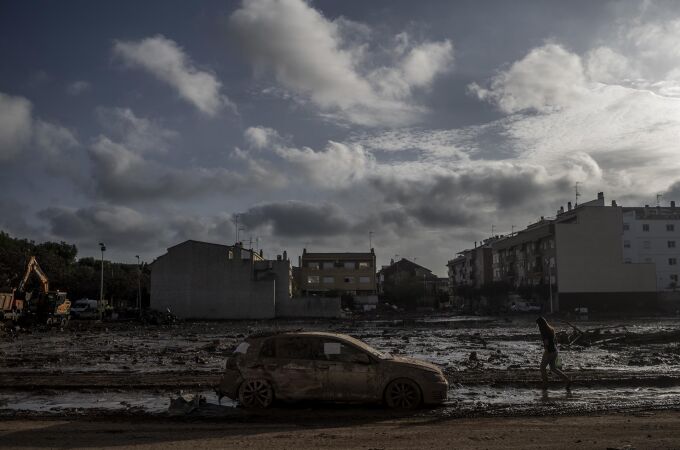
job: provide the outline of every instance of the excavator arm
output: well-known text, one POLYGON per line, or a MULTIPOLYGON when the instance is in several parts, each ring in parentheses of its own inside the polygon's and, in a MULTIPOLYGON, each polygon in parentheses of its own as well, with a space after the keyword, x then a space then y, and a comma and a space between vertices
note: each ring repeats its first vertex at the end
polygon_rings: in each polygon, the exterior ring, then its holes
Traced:
POLYGON ((29 278, 31 273, 35 272, 39 279, 41 283, 42 292, 46 294, 49 290, 49 281, 47 277, 39 265, 34 255, 30 257, 26 271, 18 287, 18 291, 23 292, 25 285, 29 278))

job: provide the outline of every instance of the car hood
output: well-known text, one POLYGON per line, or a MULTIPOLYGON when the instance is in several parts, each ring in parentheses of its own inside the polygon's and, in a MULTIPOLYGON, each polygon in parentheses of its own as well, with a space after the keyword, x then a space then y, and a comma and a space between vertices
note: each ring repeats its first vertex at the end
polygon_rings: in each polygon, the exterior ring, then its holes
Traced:
POLYGON ((441 372, 440 368, 434 364, 413 358, 407 357, 398 356, 394 356, 386 362, 401 366, 405 365, 411 367, 430 371, 441 372))

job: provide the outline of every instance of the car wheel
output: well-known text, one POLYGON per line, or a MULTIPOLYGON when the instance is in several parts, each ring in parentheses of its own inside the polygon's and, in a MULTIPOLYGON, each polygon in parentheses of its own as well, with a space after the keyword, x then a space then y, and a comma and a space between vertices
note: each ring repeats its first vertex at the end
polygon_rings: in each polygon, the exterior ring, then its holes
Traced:
POLYGON ((386 388, 384 396, 386 404, 391 408, 398 409, 413 409, 418 407, 422 401, 422 396, 419 386, 412 380, 404 378, 393 380, 386 388))
POLYGON ((274 396, 273 390, 271 385, 268 381, 260 379, 245 380, 240 386, 238 396, 240 404, 247 408, 267 408, 272 404, 274 396))

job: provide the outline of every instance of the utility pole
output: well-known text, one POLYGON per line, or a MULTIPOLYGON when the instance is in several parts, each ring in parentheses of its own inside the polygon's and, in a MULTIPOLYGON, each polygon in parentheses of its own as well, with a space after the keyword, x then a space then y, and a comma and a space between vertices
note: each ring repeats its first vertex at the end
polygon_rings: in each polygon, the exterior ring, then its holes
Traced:
POLYGON ((103 305, 104 299, 103 292, 104 292, 103 288, 104 272, 104 253, 106 250, 105 244, 101 242, 99 243, 101 254, 101 266, 100 287, 100 305, 103 305))
POLYGON ((138 277, 138 286, 137 301, 137 305, 138 313, 140 317, 140 319, 142 314, 141 301, 141 266, 140 259, 139 255, 135 255, 137 259, 138 277))

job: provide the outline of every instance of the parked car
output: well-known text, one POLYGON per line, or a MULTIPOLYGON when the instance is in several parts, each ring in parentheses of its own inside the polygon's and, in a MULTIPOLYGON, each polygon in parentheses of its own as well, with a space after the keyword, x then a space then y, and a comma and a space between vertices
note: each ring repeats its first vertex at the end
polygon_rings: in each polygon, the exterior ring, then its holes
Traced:
POLYGON ((227 358, 225 372, 217 390, 219 397, 227 396, 247 408, 265 408, 270 406, 275 399, 284 401, 315 400, 354 403, 381 402, 392 408, 412 409, 424 404, 439 404, 447 399, 448 383, 440 368, 433 364, 411 358, 394 356, 379 351, 359 340, 343 334, 316 332, 285 332, 274 334, 252 336, 237 346, 232 356, 227 358))
POLYGON ((525 301, 513 301, 510 308, 512 312, 540 312, 542 308, 538 304, 525 301))
POLYGON ((80 299, 75 302, 71 307, 70 312, 72 317, 76 319, 102 319, 102 312, 99 306, 99 302, 97 300, 89 299, 80 299))

